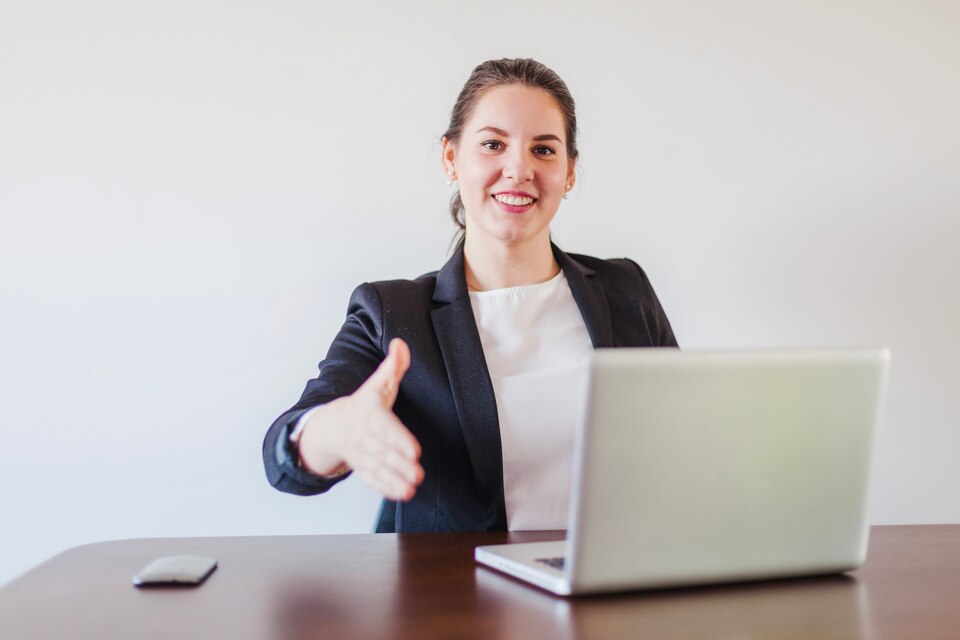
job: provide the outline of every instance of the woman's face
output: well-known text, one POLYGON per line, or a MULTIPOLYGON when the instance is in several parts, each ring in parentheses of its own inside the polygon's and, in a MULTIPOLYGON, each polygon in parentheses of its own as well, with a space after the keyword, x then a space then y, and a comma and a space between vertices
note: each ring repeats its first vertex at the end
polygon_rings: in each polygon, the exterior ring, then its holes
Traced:
POLYGON ((544 90, 521 85, 508 85, 490 88, 481 96, 463 127, 456 144, 444 139, 443 158, 445 168, 452 171, 458 181, 465 214, 467 234, 474 241, 492 241, 509 245, 521 244, 532 240, 547 242, 549 237, 548 227, 558 208, 563 194, 573 186, 575 164, 567 156, 564 117, 554 98, 544 90))

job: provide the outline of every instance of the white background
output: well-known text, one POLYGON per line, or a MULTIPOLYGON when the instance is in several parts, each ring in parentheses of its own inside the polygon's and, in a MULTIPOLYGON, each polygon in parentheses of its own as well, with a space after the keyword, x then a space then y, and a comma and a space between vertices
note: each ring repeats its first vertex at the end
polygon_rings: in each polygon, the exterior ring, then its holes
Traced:
POLYGON ((536 56, 564 77, 578 102, 582 151, 578 185, 554 223, 554 238, 568 251, 635 258, 649 273, 683 347, 888 345, 894 353, 889 400, 878 445, 872 512, 874 523, 960 522, 960 402, 960 304, 957 284, 960 199, 960 5, 954 1, 676 2, 511 1, 507 2, 154 2, 0 1, 0 584, 70 545, 123 537, 366 532, 372 525, 378 499, 352 479, 324 497, 300 498, 275 492, 263 478, 260 438, 272 419, 295 401, 342 321, 348 295, 363 280, 412 277, 442 266, 453 231, 437 146, 456 95, 474 65, 493 56, 536 56))

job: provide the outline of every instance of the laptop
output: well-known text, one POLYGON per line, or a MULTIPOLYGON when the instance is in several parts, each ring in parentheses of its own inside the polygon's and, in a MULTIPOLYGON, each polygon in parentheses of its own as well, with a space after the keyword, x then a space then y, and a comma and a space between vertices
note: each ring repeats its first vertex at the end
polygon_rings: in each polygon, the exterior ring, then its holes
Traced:
POLYGON ((573 488, 566 541, 479 546, 475 550, 475 561, 560 595, 672 587, 845 572, 859 567, 865 561, 868 539, 867 501, 873 442, 882 407, 890 356, 887 349, 712 351, 634 348, 597 350, 593 356, 574 448, 573 488))

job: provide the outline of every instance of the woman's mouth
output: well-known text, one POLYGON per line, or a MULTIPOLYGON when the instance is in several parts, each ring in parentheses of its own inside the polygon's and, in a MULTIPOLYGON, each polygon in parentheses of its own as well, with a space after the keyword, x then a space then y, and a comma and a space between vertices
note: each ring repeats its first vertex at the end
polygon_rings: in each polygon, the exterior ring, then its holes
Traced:
POLYGON ((531 204, 537 199, 527 196, 517 196, 506 194, 497 194, 493 197, 499 202, 513 206, 523 206, 531 204))
POLYGON ((537 200, 536 198, 526 195, 502 193, 492 195, 494 200, 498 203, 501 208, 511 213, 522 213, 530 209, 537 200))

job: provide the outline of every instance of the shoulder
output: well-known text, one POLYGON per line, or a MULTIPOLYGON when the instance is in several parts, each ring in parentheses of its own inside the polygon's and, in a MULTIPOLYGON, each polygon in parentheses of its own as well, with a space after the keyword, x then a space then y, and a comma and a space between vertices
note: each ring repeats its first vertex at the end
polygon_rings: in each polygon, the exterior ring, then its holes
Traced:
POLYGON ((629 258, 613 258, 605 259, 582 254, 568 253, 568 257, 588 270, 594 272, 595 276, 605 283, 616 284, 642 284, 649 287, 649 280, 645 272, 636 262, 629 258))
POLYGON ((416 298, 422 296, 431 297, 436 285, 437 271, 433 271, 413 279, 404 279, 384 280, 365 283, 361 287, 368 287, 376 292, 381 298, 412 297, 416 298))
POLYGON ((351 309, 359 307, 370 310, 374 308, 387 312, 401 308, 416 307, 420 305, 429 305, 435 289, 437 272, 430 272, 412 280, 402 279, 375 281, 363 283, 356 288, 351 295, 350 304, 351 309))
POLYGON ((581 254, 566 254, 567 258, 573 262, 588 280, 598 284, 603 288, 606 305, 611 317, 615 319, 615 330, 614 343, 618 346, 678 346, 670 324, 650 281, 643 269, 634 261, 628 258, 601 259, 581 254))
POLYGON ((588 280, 602 287, 612 311, 627 309, 634 311, 641 310, 648 313, 659 309, 659 302, 647 274, 636 262, 628 258, 618 258, 604 259, 581 254, 566 254, 566 258, 572 261, 588 280))

